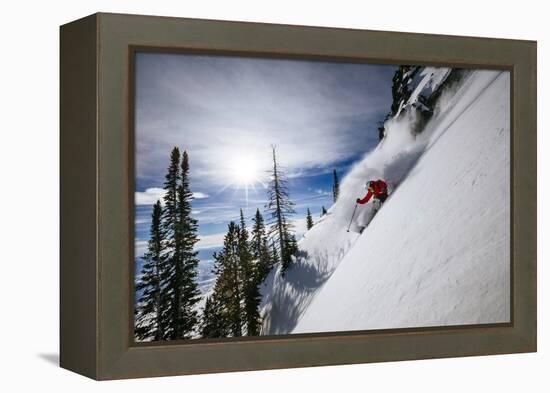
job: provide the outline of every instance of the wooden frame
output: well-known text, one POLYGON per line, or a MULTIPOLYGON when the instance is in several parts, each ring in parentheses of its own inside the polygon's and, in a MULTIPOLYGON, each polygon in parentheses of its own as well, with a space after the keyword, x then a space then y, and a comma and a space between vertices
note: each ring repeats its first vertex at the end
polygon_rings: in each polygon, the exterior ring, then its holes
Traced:
POLYGON ((98 380, 198 373, 295 367, 526 352, 536 351, 536 42, 525 41, 246 23, 110 14, 96 14, 61 27, 61 355, 61 366, 98 380), (137 346, 130 340, 132 303, 131 298, 133 234, 133 119, 130 109, 132 101, 132 56, 139 47, 151 50, 222 52, 243 55, 310 58, 364 62, 444 65, 508 69, 512 75, 511 234, 511 287, 512 321, 508 324, 275 336, 207 341, 202 340, 137 346))

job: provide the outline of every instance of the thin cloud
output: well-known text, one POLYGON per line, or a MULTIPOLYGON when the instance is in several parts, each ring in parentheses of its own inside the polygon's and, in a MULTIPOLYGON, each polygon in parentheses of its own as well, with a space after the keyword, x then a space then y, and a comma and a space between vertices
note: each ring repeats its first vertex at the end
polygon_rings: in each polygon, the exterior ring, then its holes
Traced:
POLYGON ((193 194, 193 198, 196 199, 205 199, 210 197, 211 196, 207 194, 202 192, 194 192, 193 194))
MULTIPOLYGON (((135 192, 135 204, 139 206, 140 205, 152 205, 161 200, 161 204, 165 204, 163 198, 165 194, 165 190, 161 188, 155 187, 151 187, 142 192, 139 191, 135 192)), ((193 199, 205 199, 211 197, 207 194, 202 192, 193 192, 193 199)))
POLYGON ((204 235, 199 236, 199 242, 195 244, 195 249, 197 250, 215 248, 223 246, 223 241, 226 233, 214 233, 216 234, 204 235))
POLYGON ((158 200, 163 201, 163 197, 165 193, 165 189, 153 187, 149 188, 142 192, 138 192, 140 191, 135 192, 135 204, 139 206, 140 205, 151 205, 155 204, 158 200))

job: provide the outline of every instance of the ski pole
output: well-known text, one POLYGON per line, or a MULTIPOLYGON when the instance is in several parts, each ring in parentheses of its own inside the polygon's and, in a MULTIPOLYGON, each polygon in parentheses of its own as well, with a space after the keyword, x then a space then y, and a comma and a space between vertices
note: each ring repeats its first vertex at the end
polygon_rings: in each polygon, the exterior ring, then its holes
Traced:
POLYGON ((353 213, 348 226, 347 232, 349 232, 351 225, 352 222, 355 214, 356 212, 357 207, 357 203, 356 203, 354 208, 353 213))

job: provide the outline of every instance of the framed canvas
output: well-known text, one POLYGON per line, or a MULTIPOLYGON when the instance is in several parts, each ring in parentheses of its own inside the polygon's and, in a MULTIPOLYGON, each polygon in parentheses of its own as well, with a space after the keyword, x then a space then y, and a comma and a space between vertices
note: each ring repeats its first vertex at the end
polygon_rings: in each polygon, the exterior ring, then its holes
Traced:
POLYGON ((527 352, 536 351, 536 42, 524 41, 98 13, 61 27, 61 335, 60 366, 97 380, 527 352))

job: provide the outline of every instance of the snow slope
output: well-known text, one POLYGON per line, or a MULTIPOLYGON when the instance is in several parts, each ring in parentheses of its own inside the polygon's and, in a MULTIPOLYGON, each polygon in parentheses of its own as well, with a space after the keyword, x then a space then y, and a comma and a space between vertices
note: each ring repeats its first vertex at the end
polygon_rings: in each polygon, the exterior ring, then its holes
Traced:
MULTIPOLYGON (((469 75, 456 91, 444 93, 434 115, 422 133, 415 138, 409 128, 415 119, 402 116, 385 122, 386 136, 382 143, 353 168, 342 182, 339 199, 322 221, 318 222, 300 243, 301 255, 283 278, 278 271, 273 272, 263 288, 264 334, 293 333, 505 322, 509 321, 510 212, 509 208, 510 140, 509 73, 494 71, 475 71, 469 75), (391 195, 361 235, 345 232, 357 197, 364 195, 364 182, 373 178, 384 178, 390 183, 391 195)), ((359 208, 353 226, 369 224, 372 214, 370 203, 359 208)), ((441 69, 441 73, 431 73, 430 77, 436 79, 449 70, 441 69)))
POLYGON ((284 334, 290 332, 296 325, 301 315, 305 312, 316 293, 331 276, 342 259, 358 237, 355 233, 349 233, 344 230, 334 230, 332 213, 328 213, 305 235, 299 243, 301 251, 300 255, 288 270, 283 278, 279 269, 272 271, 261 288, 262 294, 262 313, 264 320, 262 334, 284 334))

